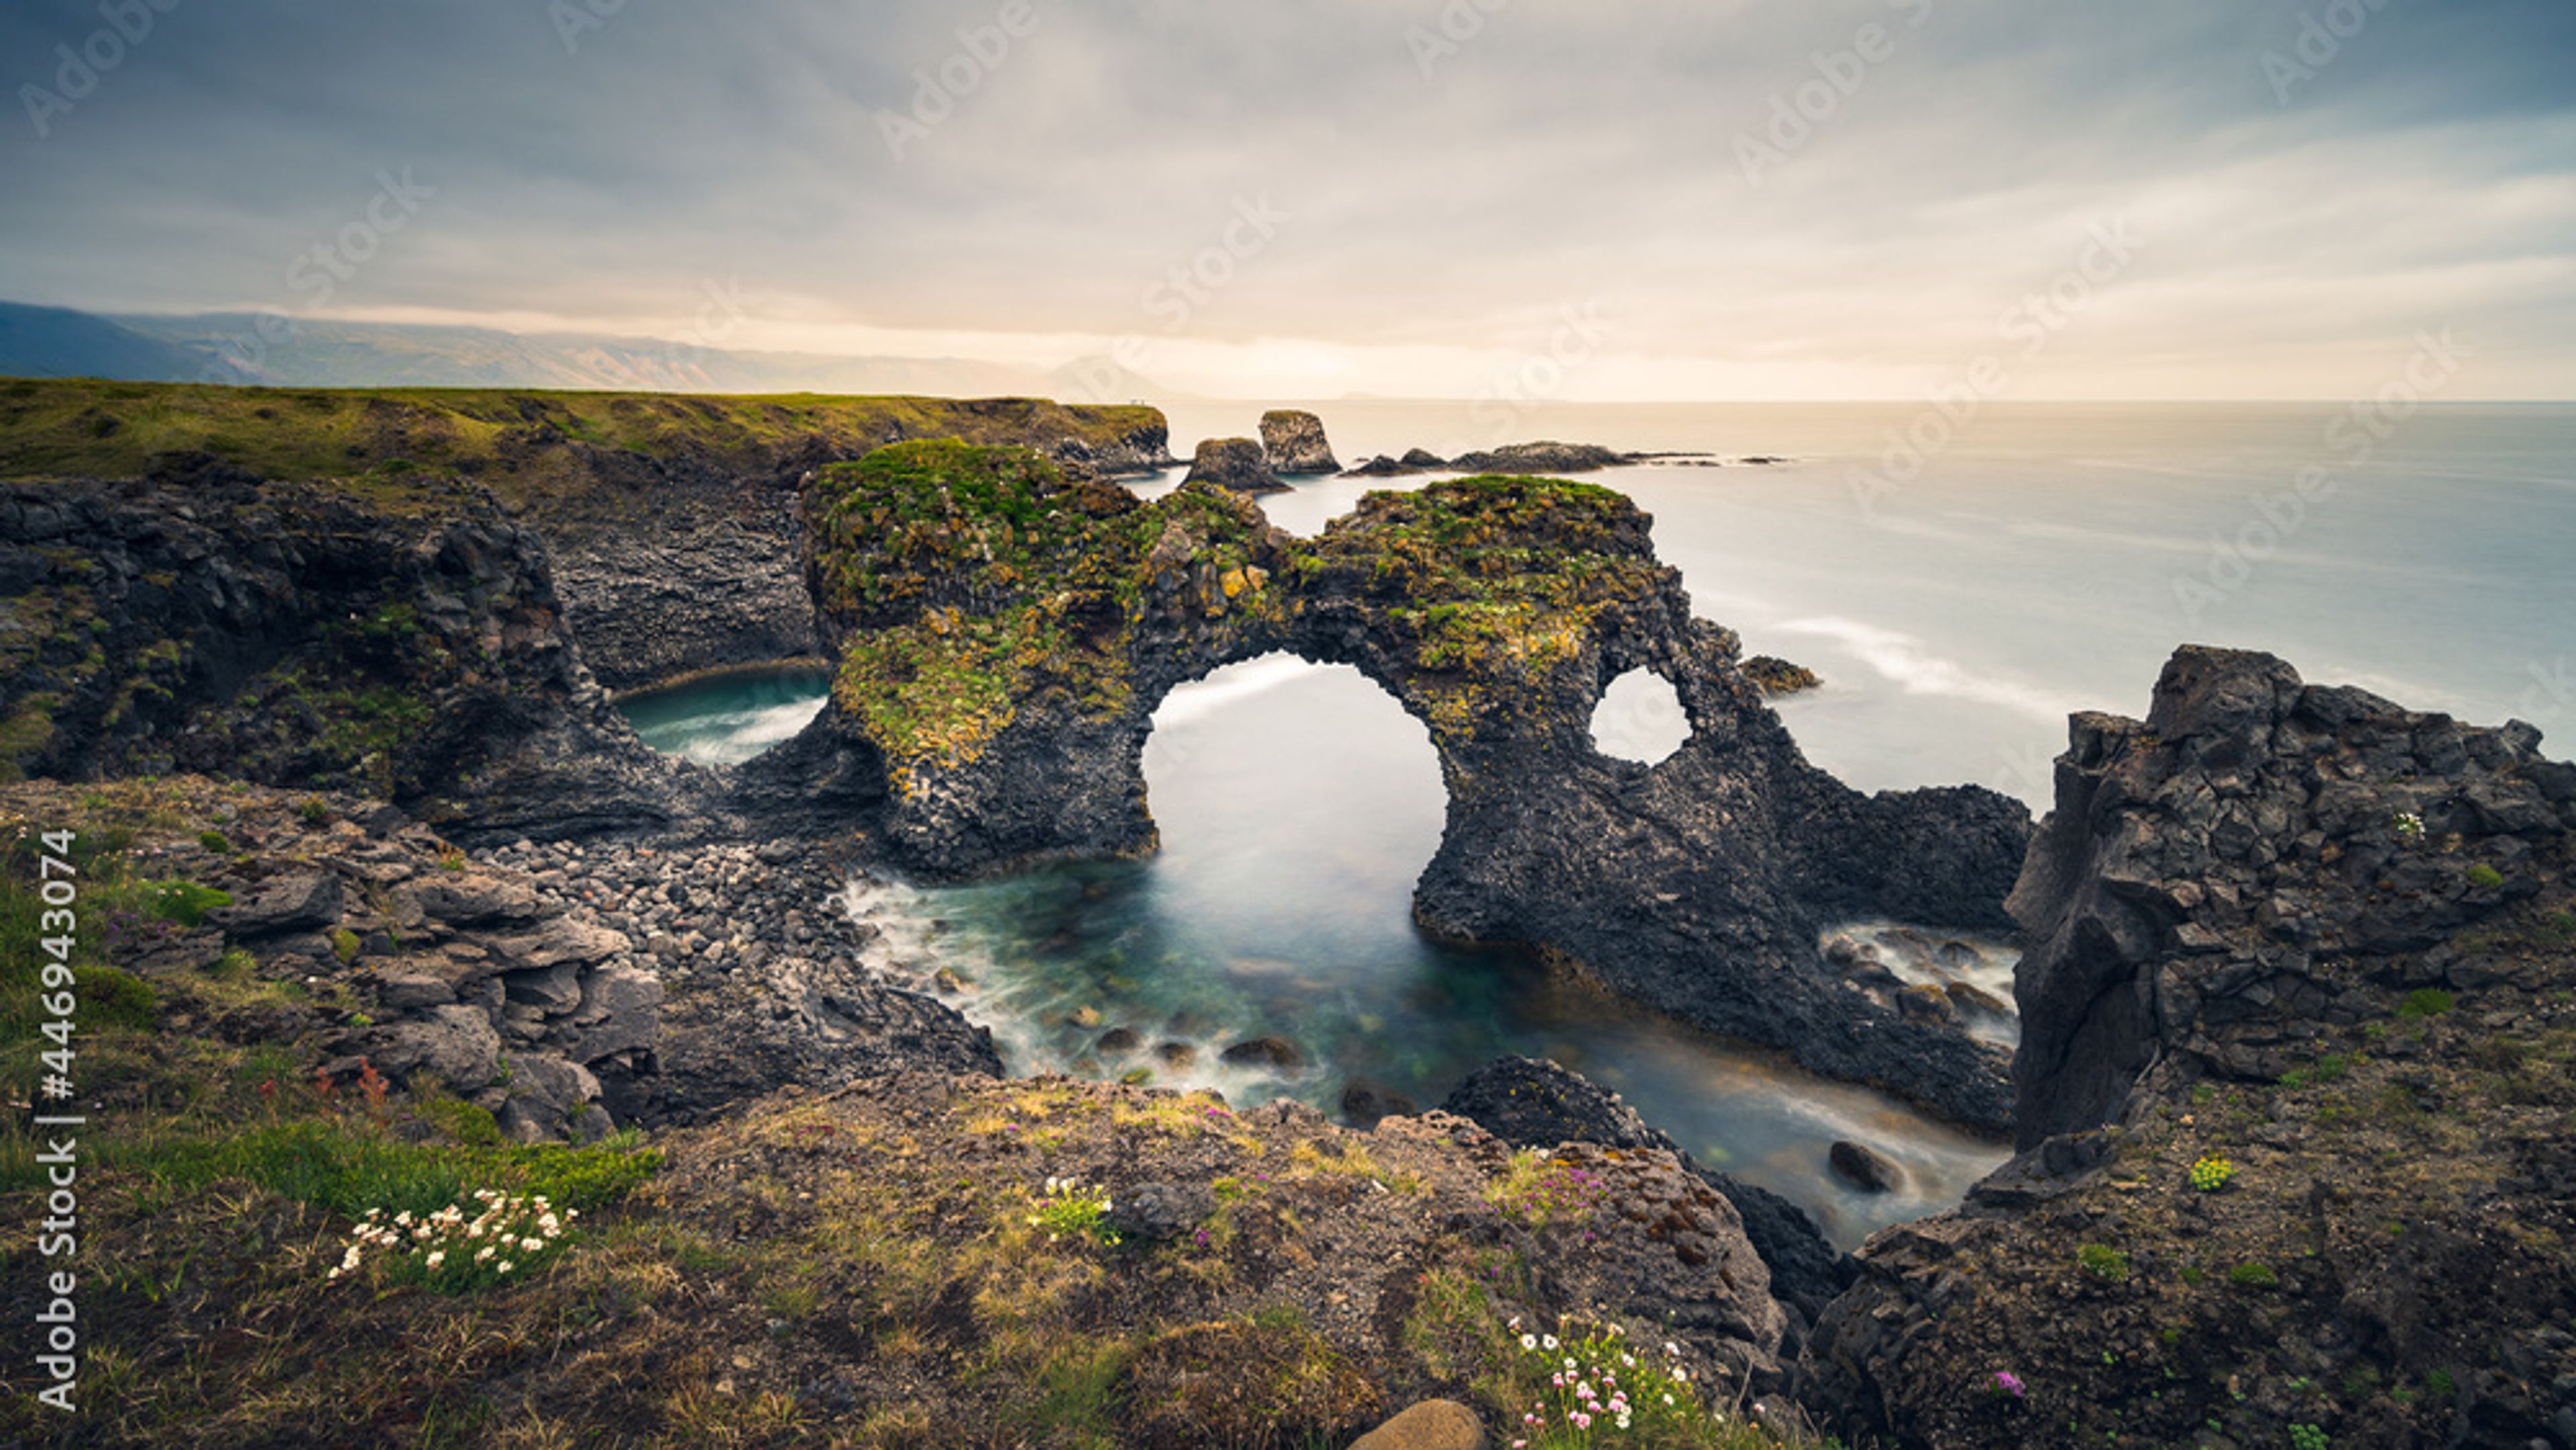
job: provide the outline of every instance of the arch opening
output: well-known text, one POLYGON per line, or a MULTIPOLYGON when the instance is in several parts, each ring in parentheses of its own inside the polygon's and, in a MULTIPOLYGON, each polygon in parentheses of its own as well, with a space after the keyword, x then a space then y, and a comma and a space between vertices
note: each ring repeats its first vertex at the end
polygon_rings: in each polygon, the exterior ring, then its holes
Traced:
POLYGON ((1653 766, 1670 757, 1691 737, 1691 727, 1676 686, 1652 670, 1637 667, 1621 675, 1606 688, 1593 713, 1589 727, 1596 751, 1605 756, 1653 766))

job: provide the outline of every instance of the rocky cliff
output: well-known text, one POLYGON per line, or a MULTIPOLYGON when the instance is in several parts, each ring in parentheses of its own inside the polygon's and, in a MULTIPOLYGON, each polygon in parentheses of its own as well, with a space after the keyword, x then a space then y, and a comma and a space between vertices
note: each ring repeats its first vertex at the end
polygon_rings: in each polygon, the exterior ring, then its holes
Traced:
POLYGON ((2023 1152, 1951 1214, 1877 1235, 1861 1252, 1862 1283, 1832 1307, 1809 1351, 1816 1403, 1848 1428, 1909 1446, 2152 1443, 2518 1446, 2576 1442, 2576 1135, 2576 885, 2569 876, 2576 768, 2542 758, 2531 727, 2473 728, 2347 688, 2308 685, 2276 658, 2187 648, 2165 670, 2146 721, 2078 715, 2055 798, 2011 901, 2032 941, 2016 984, 2025 1030, 2016 1066, 2023 1152))
POLYGON ((1320 419, 1313 413, 1300 410, 1272 410, 1264 413, 1260 421, 1261 446, 1272 470, 1281 474, 1337 474, 1341 467, 1331 449, 1320 419))
POLYGON ((209 771, 270 785, 365 791, 465 834, 571 834, 657 825, 690 807, 692 777, 640 745, 581 663, 553 590, 544 544, 482 493, 450 488, 436 511, 390 512, 361 506, 337 488, 265 483, 220 464, 206 463, 146 481, 8 486, 0 490, 0 595, 8 627, 0 645, 0 769, 70 777, 209 771))
POLYGON ((813 654, 813 614, 802 588, 796 530, 797 483, 807 471, 902 439, 951 437, 1036 448, 1070 466, 1114 475, 1169 466, 1167 426, 1159 411, 1145 407, 1068 407, 1033 399, 730 397, 484 390, 304 390, 25 380, 0 384, 0 477, 141 477, 219 464, 271 481, 329 480, 333 491, 384 512, 440 508, 458 486, 482 486, 511 518, 541 531, 552 550, 556 591, 590 668, 609 689, 628 689, 711 667, 813 654))
POLYGON ((1816 931, 1827 917, 1875 912, 1928 923, 1996 927, 2029 827, 2018 805, 1974 788, 1861 797, 1808 764, 1740 667, 1735 636, 1693 617, 1676 573, 1654 560, 1646 517, 1615 492, 1558 481, 1484 477, 1369 498, 1310 542, 1271 527, 1250 500, 1199 484, 1148 504, 1021 452, 910 444, 817 475, 810 489, 813 587, 840 670, 832 707, 812 738, 755 774, 791 774, 767 799, 777 809, 824 797, 865 817, 901 866, 953 878, 1047 857, 1147 851, 1155 842, 1139 761, 1154 709, 1175 685, 1274 650, 1358 667, 1428 726, 1450 794, 1444 844, 1416 891, 1416 917, 1446 937, 1531 945, 1661 1011, 1788 1052, 1821 1073, 1885 1084, 1969 1123, 2000 1129, 2009 1114, 2000 1058, 1962 1036, 1879 1009, 1823 968, 1816 931), (1674 684, 1694 729, 1688 745, 1654 768, 1602 757, 1588 723, 1609 680, 1645 668, 1674 684))

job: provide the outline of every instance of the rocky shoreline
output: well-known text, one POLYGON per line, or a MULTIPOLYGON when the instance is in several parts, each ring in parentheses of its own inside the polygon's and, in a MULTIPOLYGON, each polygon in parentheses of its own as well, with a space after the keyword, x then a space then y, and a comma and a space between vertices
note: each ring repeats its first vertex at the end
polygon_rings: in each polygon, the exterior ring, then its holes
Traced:
MULTIPOLYGON (((565 1376, 512 1348, 433 1373, 566 1425, 754 1439, 886 1410, 878 1439, 955 1423, 1002 1444, 1073 1375, 1121 1388, 1090 1411, 1111 1443, 1193 1444, 1157 1407, 1335 1442, 1435 1394, 1507 1423, 1519 1316, 1592 1315, 1670 1328, 1677 1358, 1774 1414, 1876 1444, 2576 1445, 2576 858, 2576 767, 2546 759, 2531 726, 2466 727, 2233 650, 2178 651, 2144 720, 2077 715, 2046 821, 1973 788, 1862 796, 1807 764, 1764 696, 1803 681, 1698 618, 1625 498, 1577 483, 1503 476, 1374 496, 1312 541, 1285 535, 1237 492, 1197 482, 1151 504, 1040 452, 914 441, 816 468, 652 538, 589 495, 558 513, 455 478, 278 484, 211 457, 166 458, 145 477, 0 488, 0 750, 19 827, 78 828, 110 893, 81 990, 121 1014, 85 1051, 124 1053, 97 1106, 247 1152, 281 1133, 520 1171, 504 1147, 565 1139, 622 1163, 650 1127, 660 1170, 586 1268, 452 1311, 495 1316, 496 1345, 556 1344, 580 1303, 593 1376, 565 1376), (1003 1079, 991 1038, 906 979, 888 944, 831 904, 856 873, 892 866, 952 878, 1051 856, 1151 849, 1137 754, 1163 693, 1224 663, 1278 650, 1362 668, 1431 729, 1452 814, 1414 908, 1428 931, 1525 944, 1647 1006, 2016 1135, 2017 1156, 1958 1207, 1837 1256, 1798 1210, 1693 1161, 1609 1094, 1544 1062, 1495 1063, 1429 1114, 1363 1102, 1368 1130, 1140 1087, 1003 1079), (834 702, 804 735, 746 768, 702 771, 645 750, 586 661, 593 631, 634 680, 794 645, 838 662, 834 702), (1819 951, 1818 924, 1868 917, 2025 934, 2012 1064, 1963 1025, 1977 1002, 1819 951), (1599 758, 1587 722, 1606 682, 1641 668, 1676 687, 1692 740, 1654 768, 1599 758), (1031 1233, 1068 1172, 1115 1186, 1112 1232, 1031 1233), (666 1363, 726 1407, 699 1414, 633 1392, 666 1363), (731 588, 693 638, 648 627, 719 578, 731 588), (1303 1386, 1255 1409, 1210 1385, 1303 1386), (677 1284, 704 1314, 651 1310, 677 1284)), ((158 1430, 293 1442, 262 1415, 287 1382, 330 1382, 307 1433, 345 1442, 436 1411, 383 1364, 213 1353, 261 1324, 397 1344, 451 1309, 398 1286, 343 1303, 304 1260, 350 1213, 282 1171, 250 1180, 221 1229, 113 1175, 92 1233, 139 1276, 102 1290, 101 1325, 150 1348, 158 1430), (165 1340, 165 1279, 197 1327, 165 1340), (222 1232, 246 1257, 192 1270, 222 1232)), ((24 1255, 3 1268, 13 1300, 36 1293, 24 1255)))

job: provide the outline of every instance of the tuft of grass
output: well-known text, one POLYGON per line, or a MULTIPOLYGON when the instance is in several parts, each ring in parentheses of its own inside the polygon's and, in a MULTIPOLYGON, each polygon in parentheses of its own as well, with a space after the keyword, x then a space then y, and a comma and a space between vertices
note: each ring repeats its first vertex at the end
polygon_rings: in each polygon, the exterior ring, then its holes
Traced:
POLYGON ((2079 1247, 2075 1256, 2078 1266, 2084 1271, 2106 1282, 2117 1283, 2126 1282, 2132 1275, 2132 1266, 2129 1256, 2123 1251, 2106 1245, 2087 1243, 2079 1247))
POLYGON ((2397 1008, 2397 1015, 2403 1018, 2430 1018, 2449 1012, 2455 1004, 2454 994, 2441 989, 2425 987, 2410 991, 2397 1008))
POLYGON ((2260 1290, 2270 1290, 2278 1287, 2278 1276, 2268 1265, 2258 1262, 2249 1262, 2236 1265, 2229 1272, 2228 1278, 2233 1285, 2260 1290))

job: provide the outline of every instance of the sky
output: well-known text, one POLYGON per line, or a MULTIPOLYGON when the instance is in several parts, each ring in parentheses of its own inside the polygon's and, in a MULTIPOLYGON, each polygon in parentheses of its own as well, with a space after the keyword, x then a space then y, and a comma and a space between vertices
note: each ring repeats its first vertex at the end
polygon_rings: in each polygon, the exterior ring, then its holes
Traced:
POLYGON ((1580 401, 1911 397, 1960 386, 2010 398, 2338 398, 2363 395, 2428 335, 2464 354, 2463 397, 2576 399, 2576 4, 2566 0, 1308 0, 883 0, 835 5, 771 0, 12 1, 1 13, 0 298, 113 312, 231 311, 661 336, 723 348, 978 359, 1042 367, 1103 353, 1173 386, 1230 397, 1489 396, 1498 386, 1580 401))

